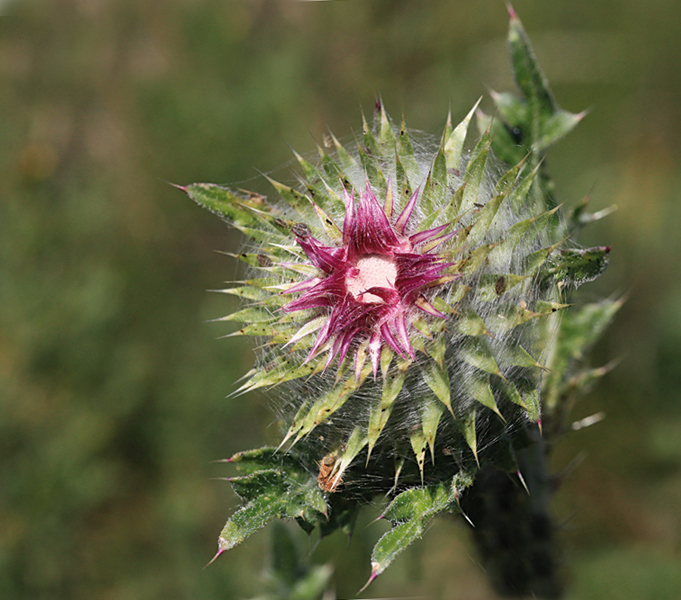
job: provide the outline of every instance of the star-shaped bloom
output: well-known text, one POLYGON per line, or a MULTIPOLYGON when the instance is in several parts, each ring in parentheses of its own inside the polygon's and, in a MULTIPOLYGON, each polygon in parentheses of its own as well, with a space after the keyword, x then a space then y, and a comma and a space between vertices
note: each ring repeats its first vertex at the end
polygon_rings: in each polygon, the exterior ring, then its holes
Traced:
MULTIPOLYGON (((296 228, 296 240, 311 262, 319 271, 319 276, 304 281, 289 289, 288 293, 302 292, 300 297, 285 306, 284 311, 293 312, 308 309, 317 309, 327 316, 308 355, 309 360, 328 346, 327 366, 337 357, 341 364, 350 350, 366 340, 375 377, 377 373, 382 345, 387 345, 404 358, 416 358, 410 340, 411 320, 418 310, 443 319, 447 317, 432 306, 426 297, 427 290, 450 280, 444 272, 450 264, 434 252, 439 245, 452 237, 448 224, 409 235, 408 230, 419 195, 418 189, 392 224, 386 213, 386 205, 381 206, 368 183, 356 202, 352 193, 344 192, 345 213, 342 242, 339 246, 328 246, 311 236, 307 227, 296 228)), ((356 377, 361 369, 361 353, 357 353, 355 363, 356 377)))

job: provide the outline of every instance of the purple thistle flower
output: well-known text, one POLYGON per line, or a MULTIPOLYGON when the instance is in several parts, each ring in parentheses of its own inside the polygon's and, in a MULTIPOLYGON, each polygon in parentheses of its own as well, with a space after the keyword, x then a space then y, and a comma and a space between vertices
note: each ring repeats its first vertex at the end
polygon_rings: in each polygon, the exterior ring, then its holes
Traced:
MULTIPOLYGON (((328 366, 337 356, 340 365, 352 347, 356 350, 361 342, 367 341, 374 374, 376 378, 382 346, 386 344, 401 356, 416 358, 409 337, 412 317, 418 310, 442 318, 447 318, 432 306, 424 294, 427 290, 444 282, 445 269, 451 265, 430 250, 423 252, 419 249, 424 243, 432 241, 450 226, 445 225, 411 235, 406 234, 419 194, 418 188, 392 226, 388 217, 390 204, 380 205, 368 182, 357 203, 353 195, 344 190, 345 214, 342 245, 335 247, 324 246, 309 234, 307 227, 295 228, 296 240, 309 259, 321 271, 321 276, 307 280, 289 289, 288 293, 302 291, 301 296, 283 307, 285 311, 292 312, 313 308, 321 310, 328 317, 321 327, 307 361, 329 346, 328 366)), ((366 354, 356 352, 355 375, 359 377, 366 354)))

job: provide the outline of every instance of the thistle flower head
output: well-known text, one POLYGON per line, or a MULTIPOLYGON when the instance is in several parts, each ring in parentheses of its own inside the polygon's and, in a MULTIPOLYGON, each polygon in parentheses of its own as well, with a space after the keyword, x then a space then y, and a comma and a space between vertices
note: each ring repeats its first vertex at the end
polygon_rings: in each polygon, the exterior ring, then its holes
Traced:
POLYGON ((317 462, 333 454, 337 480, 352 481, 344 475, 362 451, 367 469, 387 473, 386 457, 411 457, 406 466, 393 473, 396 480, 409 479, 410 465, 416 465, 416 477, 424 481, 437 472, 438 455, 445 451, 464 460, 479 461, 479 451, 516 421, 539 421, 538 384, 542 367, 530 332, 536 320, 562 307, 539 275, 560 244, 550 242, 555 210, 537 210, 533 187, 536 173, 521 162, 501 176, 491 167, 489 130, 468 155, 462 149, 473 111, 455 128, 448 122, 440 144, 428 155, 415 150, 404 123, 396 130, 381 106, 373 130, 364 122, 363 144, 350 151, 334 138, 335 158, 320 148, 320 168, 296 154, 305 176, 301 191, 270 180, 284 202, 275 204, 255 194, 239 196, 216 186, 198 185, 187 188, 192 197, 221 214, 257 244, 256 252, 238 255, 260 274, 224 291, 252 301, 247 307, 225 318, 246 323, 237 333, 265 338, 258 364, 238 392, 287 385, 287 429, 281 446, 308 445, 317 462), (426 468, 426 450, 431 456, 431 467, 426 468))
POLYGON ((295 231, 296 240, 312 264, 318 268, 319 276, 305 280, 287 291, 302 292, 300 297, 284 306, 284 311, 291 312, 317 308, 327 318, 320 323, 320 330, 307 358, 311 359, 322 349, 329 345, 327 366, 335 357, 341 365, 352 347, 355 353, 355 377, 359 378, 366 355, 357 349, 362 342, 367 342, 375 378, 378 370, 381 348, 385 344, 403 358, 416 358, 409 337, 413 319, 418 311, 447 318, 430 304, 424 293, 449 279, 442 274, 449 265, 433 250, 452 235, 443 233, 450 226, 444 225, 428 230, 409 234, 410 222, 419 194, 417 190, 392 225, 388 216, 392 211, 392 192, 389 182, 385 202, 381 207, 368 181, 356 204, 353 193, 343 190, 345 209, 342 242, 337 246, 326 246, 311 236, 308 229, 300 227, 295 231))

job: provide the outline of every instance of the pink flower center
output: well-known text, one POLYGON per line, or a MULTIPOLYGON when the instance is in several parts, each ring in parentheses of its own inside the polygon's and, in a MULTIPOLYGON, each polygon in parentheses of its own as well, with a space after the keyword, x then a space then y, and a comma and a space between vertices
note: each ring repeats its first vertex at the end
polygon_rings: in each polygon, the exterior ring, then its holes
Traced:
POLYGON ((375 288, 386 288, 395 291, 395 283, 397 276, 397 267, 391 258, 379 255, 367 255, 360 258, 353 267, 347 271, 345 281, 347 291, 360 303, 385 303, 385 300, 377 295, 366 291, 375 288))

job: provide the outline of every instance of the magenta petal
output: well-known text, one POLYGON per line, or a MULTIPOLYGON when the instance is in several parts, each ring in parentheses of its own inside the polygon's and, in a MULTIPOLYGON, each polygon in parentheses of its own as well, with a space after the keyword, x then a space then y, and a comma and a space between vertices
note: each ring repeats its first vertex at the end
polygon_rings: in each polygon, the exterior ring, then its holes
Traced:
POLYGON ((349 331, 343 336, 342 341, 339 347, 339 365, 341 365, 345 359, 349 348, 352 342, 355 338, 359 331, 356 327, 355 329, 349 331))
POLYGON ((351 254, 355 256, 375 254, 390 254, 395 247, 400 243, 382 208, 367 183, 367 192, 360 194, 360 201, 357 205, 350 242, 351 254))
POLYGON ((409 237, 410 241, 414 246, 428 240, 428 239, 433 238, 448 228, 451 224, 447 224, 428 230, 419 232, 409 237))
POLYGON ((403 357, 405 357, 405 354, 402 348, 397 342, 390 330, 388 323, 384 323, 380 329, 383 339, 387 342, 390 347, 403 357))
POLYGON ((339 299, 345 297, 345 287, 343 275, 333 275, 320 281, 314 286, 308 290, 299 298, 284 306, 283 309, 286 312, 293 312, 307 309, 320 307, 333 306, 337 304, 339 299))
POLYGON ((401 311, 396 317, 394 321, 398 335, 403 347, 412 359, 416 359, 408 337, 404 315, 401 311))
POLYGON ((300 246, 313 264, 328 274, 331 274, 334 270, 342 268, 345 264, 344 252, 342 248, 335 248, 323 246, 315 238, 309 237, 306 238, 298 237, 297 241, 300 246))
MULTIPOLYGON (((325 364, 324 369, 325 370, 329 367, 334 358, 337 354, 341 345, 341 340, 340 336, 337 336, 334 341, 328 355, 327 360, 325 364)), ((339 361, 339 363, 343 361, 339 361)))
POLYGON ((316 278, 311 278, 298 283, 287 289, 281 294, 289 294, 298 293, 307 290, 320 282, 320 279, 315 277, 316 278))
POLYGON ((431 252, 437 248, 445 242, 454 237, 461 231, 457 230, 443 235, 438 238, 435 238, 429 242, 427 247, 426 252, 431 252))
POLYGON ((392 305, 396 304, 399 300, 399 295, 397 291, 393 289, 389 288, 379 287, 373 287, 364 291, 361 295, 367 294, 371 294, 377 296, 382 299, 386 303, 392 305))

